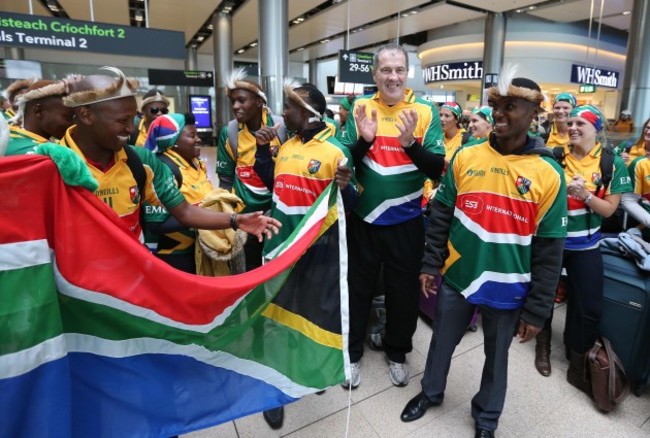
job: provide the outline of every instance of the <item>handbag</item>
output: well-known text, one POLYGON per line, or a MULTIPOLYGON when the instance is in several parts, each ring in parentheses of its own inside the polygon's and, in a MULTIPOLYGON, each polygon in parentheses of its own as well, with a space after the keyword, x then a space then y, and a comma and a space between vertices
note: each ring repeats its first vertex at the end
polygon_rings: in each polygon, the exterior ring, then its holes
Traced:
POLYGON ((587 359, 592 391, 592 397, 597 407, 604 412, 609 412, 613 410, 616 404, 620 403, 629 395, 630 389, 630 383, 624 370, 622 363, 614 351, 609 340, 603 337, 596 341, 594 345, 585 355, 587 359))

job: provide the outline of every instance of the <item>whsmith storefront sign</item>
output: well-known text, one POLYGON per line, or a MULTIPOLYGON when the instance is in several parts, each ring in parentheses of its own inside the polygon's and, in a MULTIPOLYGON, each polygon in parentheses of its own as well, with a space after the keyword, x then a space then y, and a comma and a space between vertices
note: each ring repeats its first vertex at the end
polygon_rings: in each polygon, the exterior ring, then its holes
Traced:
POLYGON ((615 71, 611 71, 603 69, 586 67, 583 65, 578 65, 572 64, 571 82, 574 83, 595 85, 597 86, 609 88, 618 88, 620 73, 615 71))
POLYGON ((0 46, 14 46, 43 49, 58 49, 137 56, 175 58, 181 59, 185 58, 184 34, 180 32, 125 26, 120 26, 102 23, 81 21, 20 14, 12 14, 0 12, 0 46))
POLYGON ((482 61, 469 61, 465 62, 440 64, 427 66, 423 71, 423 74, 425 83, 429 83, 445 81, 472 80, 478 80, 482 78, 483 72, 482 61))

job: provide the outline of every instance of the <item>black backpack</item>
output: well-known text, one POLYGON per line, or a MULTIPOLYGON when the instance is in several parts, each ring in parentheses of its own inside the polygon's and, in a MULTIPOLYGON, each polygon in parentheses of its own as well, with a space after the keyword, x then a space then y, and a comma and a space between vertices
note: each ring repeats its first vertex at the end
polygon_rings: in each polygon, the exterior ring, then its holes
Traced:
POLYGON ((182 186, 183 182, 183 177, 178 164, 168 156, 163 153, 161 154, 157 154, 158 159, 159 159, 169 167, 176 180, 179 190, 182 186))

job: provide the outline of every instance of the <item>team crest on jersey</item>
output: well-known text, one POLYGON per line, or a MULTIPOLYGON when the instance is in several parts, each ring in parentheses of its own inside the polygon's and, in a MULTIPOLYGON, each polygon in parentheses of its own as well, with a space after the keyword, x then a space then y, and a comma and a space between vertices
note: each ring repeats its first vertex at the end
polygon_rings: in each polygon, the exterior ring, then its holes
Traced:
POLYGON ((315 174, 320 169, 321 163, 320 161, 313 159, 312 158, 309 162, 308 166, 308 170, 310 174, 315 174))
POLYGON ((529 190, 532 183, 530 180, 524 177, 520 176, 519 175, 516 181, 516 185, 517 189, 520 194, 525 195, 529 190))
POLYGON ((137 185, 129 188, 129 192, 130 198, 134 205, 135 204, 139 204, 140 202, 140 194, 137 185))
POLYGON ((601 174, 596 172, 593 172, 592 175, 592 182, 597 185, 600 184, 601 180, 601 174))

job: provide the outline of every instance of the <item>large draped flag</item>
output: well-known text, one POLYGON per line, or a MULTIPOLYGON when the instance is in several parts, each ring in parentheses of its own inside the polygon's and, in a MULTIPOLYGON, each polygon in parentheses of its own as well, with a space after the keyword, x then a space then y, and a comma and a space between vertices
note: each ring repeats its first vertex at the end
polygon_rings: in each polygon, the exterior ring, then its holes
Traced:
POLYGON ((303 396, 344 381, 349 372, 347 352, 347 268, 343 203, 335 185, 325 190, 301 224, 282 246, 278 256, 257 270, 245 274, 216 278, 199 277, 176 271, 154 257, 128 233, 115 214, 87 190, 64 185, 51 159, 42 156, 0 157, 0 411, 0 437, 103 437, 169 436, 200 429, 291 402, 303 396))

